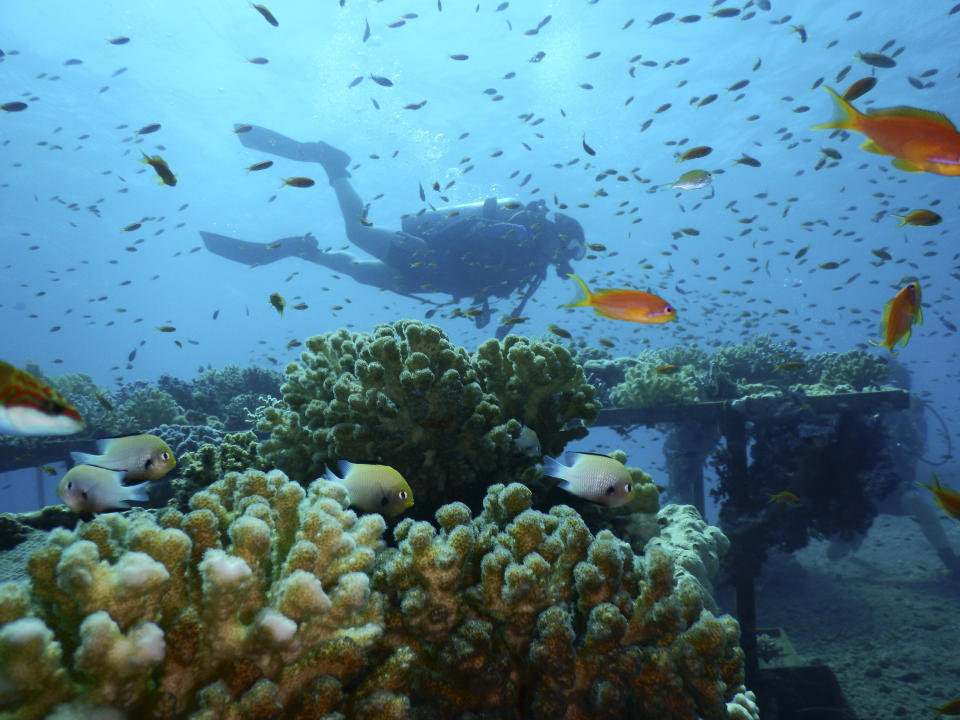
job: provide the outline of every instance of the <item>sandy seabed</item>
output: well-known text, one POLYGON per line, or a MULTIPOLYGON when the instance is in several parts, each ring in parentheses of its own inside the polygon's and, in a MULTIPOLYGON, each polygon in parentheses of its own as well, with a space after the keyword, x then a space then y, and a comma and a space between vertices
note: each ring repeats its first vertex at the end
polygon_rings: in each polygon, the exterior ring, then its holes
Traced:
MULTIPOLYGON (((782 628, 807 664, 826 664, 834 671, 849 703, 859 720, 922 720, 937 716, 933 708, 960 696, 960 576, 950 575, 911 517, 879 515, 859 548, 834 561, 827 556, 828 541, 815 541, 795 554, 772 554, 757 585, 758 628, 782 628)), ((960 521, 941 515, 941 520, 955 552, 960 552, 960 521)))

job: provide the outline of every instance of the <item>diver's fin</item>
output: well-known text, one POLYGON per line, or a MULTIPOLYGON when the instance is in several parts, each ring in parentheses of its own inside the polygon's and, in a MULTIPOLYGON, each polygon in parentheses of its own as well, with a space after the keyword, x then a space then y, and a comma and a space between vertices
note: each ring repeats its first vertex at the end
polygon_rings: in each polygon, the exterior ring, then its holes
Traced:
MULTIPOLYGON (((258 151, 268 153, 289 159, 301 161, 315 161, 315 158, 309 156, 309 144, 301 143, 274 131, 258 126, 252 125, 249 130, 237 133, 237 137, 244 146, 258 151)), ((246 126, 235 124, 235 129, 246 126)))
POLYGON ((299 257, 313 262, 319 253, 317 239, 310 234, 285 238, 268 244, 254 243, 208 232, 201 231, 200 234, 207 249, 216 254, 231 260, 253 266, 268 264, 286 257, 299 257))
POLYGON ((274 131, 259 126, 234 124, 236 128, 250 127, 236 135, 244 146, 255 150, 302 162, 316 162, 323 166, 331 180, 343 177, 350 177, 347 167, 351 161, 348 154, 322 141, 310 142, 299 142, 274 131))

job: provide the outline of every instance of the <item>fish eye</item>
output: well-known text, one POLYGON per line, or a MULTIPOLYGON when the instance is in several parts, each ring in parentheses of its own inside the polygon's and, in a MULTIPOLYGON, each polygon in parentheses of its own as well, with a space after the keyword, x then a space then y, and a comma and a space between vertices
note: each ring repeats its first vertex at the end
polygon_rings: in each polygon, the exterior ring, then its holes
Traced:
POLYGON ((408 497, 408 493, 405 491, 400 490, 402 491, 399 491, 398 496, 400 500, 406 500, 408 497))
POLYGON ((161 455, 161 460, 165 461, 169 460, 170 456, 169 452, 164 451, 161 455))
POLYGON ((912 290, 916 289, 913 283, 909 283, 911 284, 908 284, 907 289, 912 290))
POLYGON ((72 481, 67 483, 67 490, 72 490, 73 485, 72 481))
POLYGON ((632 487, 629 483, 624 486, 624 489, 626 494, 630 494, 632 491, 632 487))
POLYGON ((49 415, 61 415, 66 409, 64 405, 55 399, 47 399, 43 405, 43 411, 49 415))
POLYGON ((665 308, 665 312, 670 313, 674 312, 674 308, 672 306, 668 305, 665 308))

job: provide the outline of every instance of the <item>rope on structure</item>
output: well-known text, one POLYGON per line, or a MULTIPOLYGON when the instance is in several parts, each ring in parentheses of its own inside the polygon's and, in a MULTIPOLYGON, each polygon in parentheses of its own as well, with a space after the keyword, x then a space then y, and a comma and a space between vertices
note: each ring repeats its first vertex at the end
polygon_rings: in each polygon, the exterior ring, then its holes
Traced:
POLYGON ((940 423, 947 446, 947 453, 938 461, 933 461, 921 456, 920 460, 925 463, 932 466, 942 466, 952 459, 952 443, 947 425, 941 415, 935 410, 931 404, 922 400, 920 402, 924 409, 929 411, 940 423))

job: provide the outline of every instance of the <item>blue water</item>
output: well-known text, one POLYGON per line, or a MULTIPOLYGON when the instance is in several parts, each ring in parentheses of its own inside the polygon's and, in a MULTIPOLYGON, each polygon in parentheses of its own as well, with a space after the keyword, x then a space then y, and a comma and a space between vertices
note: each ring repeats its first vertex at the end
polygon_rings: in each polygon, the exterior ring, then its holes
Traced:
MULTIPOLYGON (((832 2, 777 3, 749 18, 711 18, 707 3, 690 2, 632 7, 605 2, 512 3, 500 13, 493 2, 398 3, 275 3, 276 28, 243 2, 96 4, 79 12, 73 3, 6 2, 1 40, 3 102, 26 100, 27 111, 0 114, 4 259, 0 287, 1 357, 17 365, 31 358, 49 373, 84 371, 103 385, 170 374, 193 378, 200 366, 251 363, 281 367, 298 354, 285 344, 344 326, 360 330, 403 317, 422 317, 429 305, 367 287, 294 258, 250 270, 202 250, 200 229, 260 242, 311 231, 325 248, 347 246, 340 210, 320 168, 247 150, 232 132, 234 122, 258 123, 301 140, 322 139, 351 153, 353 181, 377 225, 399 229, 399 216, 421 210, 420 184, 434 207, 494 196, 564 202, 602 250, 574 267, 593 286, 652 290, 679 308, 679 321, 663 326, 633 325, 559 307, 574 296, 573 282, 550 272, 515 331, 539 336, 552 322, 592 345, 599 336, 617 340, 614 355, 688 342, 710 345, 743 342, 759 332, 798 342, 803 351, 848 350, 878 336, 880 310, 906 276, 917 275, 925 288, 925 322, 901 357, 952 426, 957 337, 939 321, 952 318, 955 256, 946 239, 955 218, 957 179, 893 170, 887 159, 858 151, 859 135, 846 140, 808 127, 833 116, 832 102, 816 81, 842 89, 875 72, 881 82, 858 106, 912 105, 959 117, 956 61, 949 52, 960 15, 948 16, 949 3, 864 5, 832 2), (694 166, 715 172, 714 188, 683 193, 653 191, 694 166), (946 218, 938 227, 898 229, 889 213, 933 206, 946 218), (137 161, 143 152, 162 155, 179 178, 177 187, 160 186, 151 168, 137 161), (876 70, 852 57, 859 51, 878 51, 889 41, 898 66, 876 70), (713 146, 711 156, 677 165, 673 157, 678 143, 713 146), (279 316, 267 301, 273 291, 310 309, 279 316), (697 23, 647 23, 663 11, 703 16, 697 23), (316 176, 313 189, 281 188, 280 177, 316 176), (814 171, 824 146, 843 154, 836 166, 814 171), (934 68, 929 89, 917 90, 907 80, 934 68), (248 174, 244 168, 264 158, 276 161, 268 171, 248 174), (762 162, 759 169, 733 163, 744 152, 762 162), (454 181, 446 203, 429 187, 454 181), (870 251, 881 247, 894 257, 882 265, 870 251), (594 179, 609 168, 631 180, 594 179), (379 87, 368 75, 388 76, 395 86, 379 87), (140 137, 134 131, 153 122, 163 127, 140 137), (712 93, 719 99, 701 108, 693 100, 712 93), (387 27, 406 13, 417 13, 399 28, 387 27), (672 237, 680 228, 695 228, 700 235, 672 237), (751 81, 742 91, 724 90, 741 79, 751 81), (148 217, 135 233, 120 229, 148 217), (809 39, 802 43, 794 25, 803 25, 809 39), (809 244, 802 264, 793 256, 809 244), (420 111, 402 108, 426 100, 420 111), (839 269, 817 270, 831 260, 839 269)), ((501 300, 487 329, 441 311, 432 318, 457 342, 473 350, 513 307, 501 300)), ((597 447, 619 441, 593 435, 597 447)))
MULTIPOLYGON (((434 207, 500 196, 558 198, 606 250, 574 266, 593 286, 649 289, 680 308, 679 321, 665 326, 633 325, 559 307, 574 296, 573 282, 550 272, 516 330, 537 336, 556 323, 590 344, 602 336, 618 341, 613 355, 687 342, 709 345, 743 342, 759 332, 794 341, 805 351, 848 350, 878 336, 879 311, 908 275, 921 278, 927 319, 901 357, 914 373, 914 390, 929 394, 952 426, 957 338, 940 321, 952 318, 955 254, 947 238, 956 214, 955 178, 894 171, 886 158, 858 151, 859 135, 846 140, 808 127, 832 117, 834 107, 816 81, 842 89, 875 72, 881 82, 858 106, 914 105, 959 117, 956 60, 949 52, 960 15, 947 16, 949 4, 775 3, 751 18, 710 18, 707 3, 687 2, 631 8, 603 1, 510 4, 436 3, 276 3, 277 28, 244 3, 98 3, 79 12, 73 3, 6 2, 1 40, 3 101, 27 100, 27 111, 0 114, 4 259, 0 289, 1 357, 17 365, 31 358, 49 373, 84 371, 103 385, 174 374, 189 379, 201 366, 254 363, 281 367, 297 355, 286 343, 344 326, 361 330, 402 317, 422 317, 429 305, 364 286, 294 258, 251 270, 202 250, 198 231, 207 230, 261 242, 311 231, 325 248, 346 246, 342 217, 320 167, 275 158, 271 170, 248 174, 244 168, 267 157, 242 147, 231 130, 235 121, 261 124, 300 140, 322 139, 351 153, 354 186, 371 205, 370 221, 399 229, 399 215, 420 210, 419 184, 434 207), (682 193, 652 191, 695 166, 715 171, 713 189, 682 193), (946 218, 938 227, 898 229, 889 213, 933 206, 946 218), (177 187, 160 186, 151 168, 138 162, 141 152, 162 154, 178 177, 177 187), (876 70, 852 57, 859 51, 878 51, 889 41, 898 66, 876 70), (712 156, 678 165, 673 158, 676 144, 713 146, 712 156), (310 309, 279 316, 267 301, 273 291, 310 309), (647 23, 666 10, 703 16, 698 23, 647 23), (281 188, 280 178, 307 174, 319 179, 313 189, 281 188), (814 171, 824 146, 844 154, 836 166, 814 171), (934 68, 929 88, 917 90, 907 80, 934 68), (429 187, 454 181, 446 204, 429 187), (762 162, 759 169, 733 163, 744 152, 762 162), (611 168, 631 180, 594 179, 611 168), (869 251, 881 247, 894 257, 883 264, 869 251), (720 98, 701 108, 691 101, 712 93, 720 98), (163 127, 140 137, 133 131, 153 122, 163 127), (388 76, 395 86, 379 87, 368 75, 388 76), (698 236, 671 236, 679 228, 697 228, 698 236), (724 89, 745 78, 750 85, 736 93, 724 89), (525 112, 544 120, 536 126, 517 117, 525 112), (810 245, 803 263, 793 260, 797 249, 810 245), (148 217, 135 233, 120 229, 148 217), (534 35, 528 35, 548 14, 552 19, 534 35), (387 25, 416 12, 401 28, 387 25), (804 25, 806 44, 792 27, 804 25), (402 108, 426 100, 420 111, 402 108), (831 260, 839 269, 817 270, 831 260)), ((512 306, 501 300, 487 329, 441 312, 433 317, 455 341, 473 350, 512 306)))
MULTIPOLYGON (((590 345, 602 337, 615 340, 614 356, 681 343, 737 344, 765 332, 806 352, 847 351, 879 338, 880 311, 909 275, 921 279, 925 320, 899 358, 913 374, 913 390, 929 398, 952 432, 957 423, 957 335, 942 322, 959 323, 954 296, 958 256, 950 235, 957 218, 959 179, 895 171, 887 158, 859 151, 860 135, 844 138, 808 128, 833 117, 833 103, 817 81, 842 91, 854 81, 876 73, 878 86, 855 104, 861 108, 912 105, 960 119, 956 46, 960 14, 948 15, 953 3, 773 1, 771 11, 743 8, 754 17, 711 18, 709 2, 520 2, 499 11, 494 1, 382 2, 272 0, 276 29, 244 1, 96 2, 6 0, 0 25, 0 102, 27 101, 27 111, 0 113, 0 357, 18 366, 31 359, 49 374, 83 371, 105 386, 173 374, 192 379, 200 367, 256 364, 280 368, 298 356, 286 343, 346 326, 359 331, 404 317, 422 318, 429 305, 374 289, 294 258, 252 269, 207 253, 198 234, 201 229, 263 243, 312 231, 324 248, 347 246, 340 210, 320 168, 249 151, 231 131, 235 122, 261 124, 300 140, 323 140, 350 153, 352 180, 378 226, 400 229, 400 215, 420 211, 419 185, 435 208, 497 196, 565 202, 586 230, 588 242, 607 247, 574 268, 592 286, 651 290, 679 308, 679 321, 657 327, 599 318, 588 309, 562 309, 576 293, 572 282, 550 271, 515 331, 538 336, 555 323, 590 345), (714 172, 713 188, 679 194, 657 189, 694 167, 714 172), (940 226, 899 228, 890 213, 933 208, 945 218, 940 226), (159 186, 140 152, 163 155, 179 179, 176 187, 159 186), (878 52, 888 43, 897 67, 876 70, 854 58, 857 51, 878 52), (677 165, 675 144, 713 146, 711 156, 677 165), (703 16, 697 23, 648 23, 665 11, 703 16), (281 188, 280 178, 300 175, 318 179, 313 189, 281 188), (823 147, 839 150, 843 159, 815 171, 823 147), (282 319, 267 301, 274 291, 283 295, 289 308, 282 319), (245 167, 268 158, 276 163, 268 171, 247 173, 245 167), (444 202, 430 186, 454 181, 444 202), (757 168, 733 163, 745 153, 763 163, 757 168), (137 136, 135 129, 160 122, 157 133, 137 136), (394 81, 389 89, 373 83, 371 73, 394 81), (595 178, 609 168, 630 179, 595 178), (882 263, 870 250, 885 249, 894 259, 882 263), (713 93, 718 100, 698 108, 698 99, 713 93), (725 90, 742 79, 750 83, 741 91, 725 90), (414 12, 400 28, 387 26, 414 12), (683 227, 700 234, 674 236, 683 227)), ((596 429, 579 449, 625 448, 632 463, 659 469, 659 433, 640 429, 630 441, 596 429)), ((486 329, 441 310, 431 320, 469 350, 490 336, 513 304, 501 299, 486 329)), ((37 505, 31 470, 3 478, 4 509, 21 510, 37 505)), ((929 457, 945 453, 944 439, 931 423, 929 457)), ((57 478, 47 478, 47 503, 57 478)))

